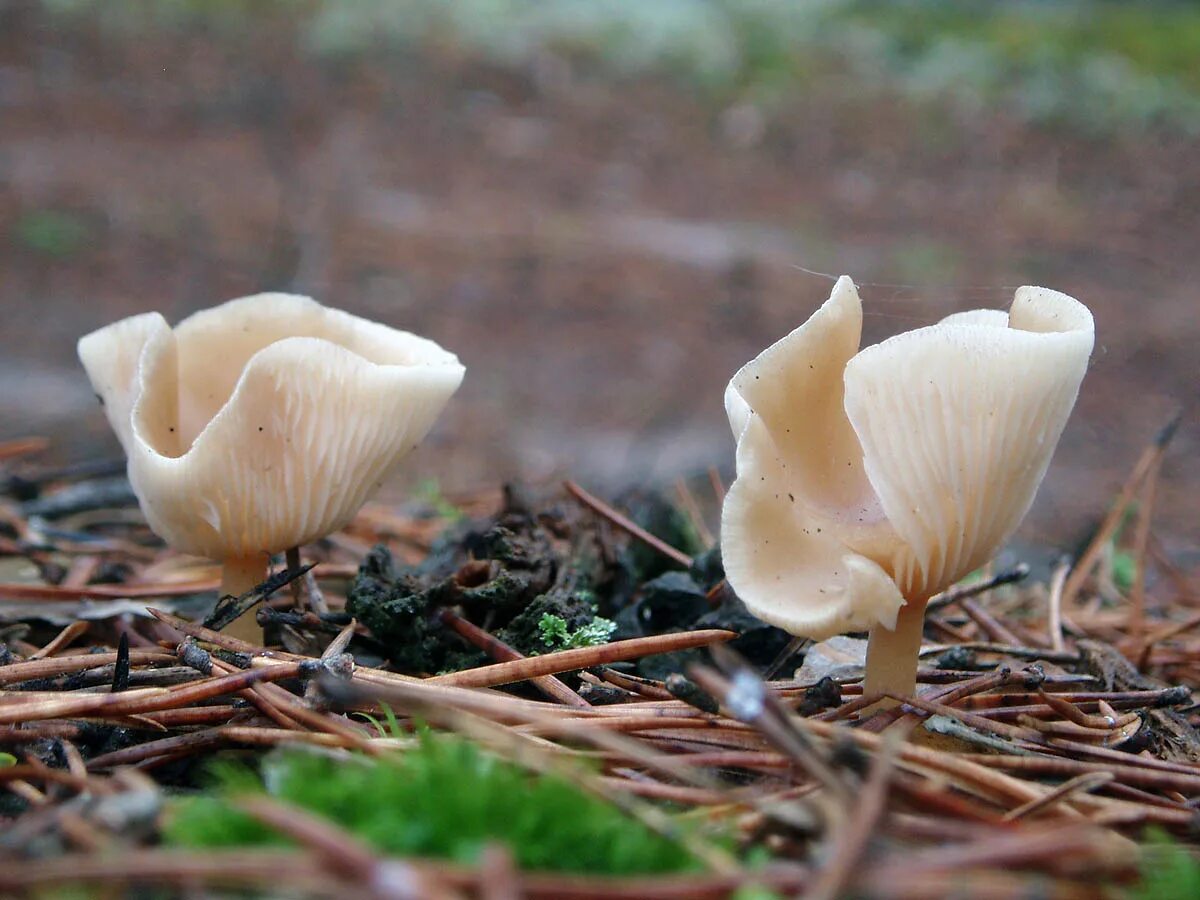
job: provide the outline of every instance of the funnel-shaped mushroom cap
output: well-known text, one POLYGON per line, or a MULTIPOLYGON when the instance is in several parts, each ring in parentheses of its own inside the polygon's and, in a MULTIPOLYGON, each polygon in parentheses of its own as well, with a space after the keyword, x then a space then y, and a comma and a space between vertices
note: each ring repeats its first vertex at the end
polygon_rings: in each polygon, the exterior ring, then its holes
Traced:
POLYGON ((189 317, 172 330, 158 313, 135 316, 92 333, 79 340, 78 353, 128 458, 130 479, 151 528, 177 549, 218 559, 276 552, 317 539, 345 525, 394 464, 422 440, 461 381, 465 370, 456 357, 431 341, 322 306, 307 297, 265 294, 232 301, 189 317))
POLYGON ((1094 341, 1090 311, 1068 296, 1039 288, 1021 287, 1009 312, 982 310, 961 313, 858 352, 863 311, 851 279, 842 277, 827 302, 804 324, 736 373, 726 392, 726 409, 738 443, 737 477, 726 499, 722 519, 722 550, 729 582, 754 614, 794 633, 820 638, 842 631, 892 626, 904 598, 923 600, 983 564, 1011 536, 1029 508, 1075 400, 1094 341))

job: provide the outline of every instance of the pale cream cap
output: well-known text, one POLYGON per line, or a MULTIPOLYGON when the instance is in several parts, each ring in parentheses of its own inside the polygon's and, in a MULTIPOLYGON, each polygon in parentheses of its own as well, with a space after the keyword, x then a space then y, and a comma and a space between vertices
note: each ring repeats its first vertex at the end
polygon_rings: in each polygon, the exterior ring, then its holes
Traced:
POLYGON ((172 330, 157 312, 136 316, 95 331, 79 340, 78 353, 129 460, 129 476, 150 526, 179 550, 219 559, 282 551, 317 539, 345 525, 391 468, 421 441, 461 382, 465 370, 456 357, 431 341, 322 306, 309 298, 283 294, 262 294, 228 302, 188 317, 172 330))
POLYGON ((724 401, 738 444, 737 479, 727 495, 722 520, 722 551, 730 584, 755 615, 794 633, 818 638, 880 624, 890 628, 905 597, 919 601, 946 587, 987 561, 1015 530, 1029 508, 1075 400, 1094 341, 1094 326, 1088 309, 1068 296, 1041 288, 1020 288, 1009 312, 975 309, 858 351, 863 309, 852 280, 842 277, 826 302, 807 322, 742 368, 731 381, 724 401))

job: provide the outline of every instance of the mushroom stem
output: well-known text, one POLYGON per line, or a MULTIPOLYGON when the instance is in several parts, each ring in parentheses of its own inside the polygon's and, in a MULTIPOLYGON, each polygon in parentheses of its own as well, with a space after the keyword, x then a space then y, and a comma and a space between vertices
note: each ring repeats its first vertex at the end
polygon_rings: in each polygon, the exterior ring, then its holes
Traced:
MULTIPOLYGON (((876 625, 870 632, 863 692, 867 695, 884 692, 909 697, 915 694, 919 652, 923 635, 923 627, 927 598, 918 600, 909 600, 899 609, 895 630, 876 625)), ((894 706, 896 701, 884 701, 881 706, 894 706)))
MULTIPOLYGON (((220 596, 230 596, 237 597, 251 590, 264 580, 267 572, 266 560, 261 556, 226 559, 223 564, 220 596)), ((263 644, 263 632, 252 612, 247 612, 231 623, 224 630, 224 634, 258 645, 263 644)))

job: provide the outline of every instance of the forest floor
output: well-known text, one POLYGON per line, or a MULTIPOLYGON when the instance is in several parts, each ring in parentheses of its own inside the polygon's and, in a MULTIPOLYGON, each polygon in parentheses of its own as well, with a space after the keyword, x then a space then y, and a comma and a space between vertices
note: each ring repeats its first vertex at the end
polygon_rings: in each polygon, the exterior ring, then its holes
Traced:
POLYGON ((1200 714, 1192 692, 1200 682, 1196 580, 1147 542, 1163 443, 1149 445, 1077 563, 1039 580, 1023 564, 987 572, 931 601, 915 697, 864 695, 861 636, 801 643, 751 617, 727 585, 712 538, 713 511, 724 488, 715 472, 705 494, 630 492, 615 510, 572 483, 545 497, 502 491, 364 509, 348 528, 278 563, 268 583, 213 607, 217 567, 164 549, 143 523, 124 478, 45 466, 40 441, 0 443, 5 490, 0 538, 0 817, 0 893, 40 897, 74 884, 97 896, 154 885, 181 897, 197 890, 238 889, 261 895, 392 898, 934 897, 1177 898, 1200 889, 1200 864, 1191 856, 1200 786, 1200 714), (221 630, 248 608, 265 634, 251 642, 221 630), (1119 540, 1116 528, 1128 513, 1136 524, 1119 540))

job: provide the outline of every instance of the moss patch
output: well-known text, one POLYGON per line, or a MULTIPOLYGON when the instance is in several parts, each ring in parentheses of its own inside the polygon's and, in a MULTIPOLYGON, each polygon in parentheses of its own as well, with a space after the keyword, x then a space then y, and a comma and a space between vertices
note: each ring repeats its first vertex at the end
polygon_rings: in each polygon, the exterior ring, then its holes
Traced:
POLYGON ((697 869, 697 863, 679 844, 652 831, 608 803, 584 793, 562 777, 529 774, 457 737, 423 734, 413 750, 393 757, 339 759, 323 754, 289 751, 267 759, 261 778, 243 769, 223 769, 215 794, 178 801, 165 830, 166 841, 177 846, 204 848, 288 844, 288 839, 237 810, 229 801, 239 794, 262 791, 333 821, 382 852, 445 858, 467 864, 477 862, 484 847, 493 842, 507 843, 521 869, 620 875, 662 873, 697 869))

